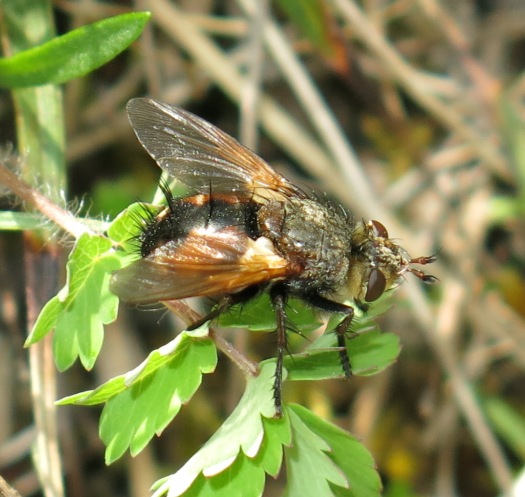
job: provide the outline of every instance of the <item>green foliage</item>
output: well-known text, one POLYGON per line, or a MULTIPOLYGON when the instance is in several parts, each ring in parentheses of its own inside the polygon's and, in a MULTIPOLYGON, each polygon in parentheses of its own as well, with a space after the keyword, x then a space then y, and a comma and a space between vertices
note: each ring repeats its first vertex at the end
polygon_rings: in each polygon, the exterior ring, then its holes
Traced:
MULTIPOLYGON (((393 363, 399 354, 400 348, 398 336, 391 333, 383 334, 376 328, 346 339, 347 347, 353 374, 362 376, 366 376, 378 373, 393 363)), ((321 380, 333 378, 343 378, 344 376, 340 363, 338 351, 336 347, 336 337, 334 333, 328 333, 321 336, 303 352, 286 357, 284 362, 289 372, 289 380, 321 380)))
POLYGON ((112 59, 126 48, 139 36, 151 15, 146 12, 138 12, 124 14, 99 21, 90 25, 84 26, 36 47, 28 49, 8 58, 0 59, 0 87, 19 88, 42 85, 50 83, 59 84, 84 75, 101 66, 112 59))
POLYGON ((116 319, 118 311, 118 298, 108 290, 111 273, 136 257, 133 243, 130 239, 130 226, 136 226, 137 212, 145 208, 140 204, 134 204, 115 219, 108 229, 108 234, 112 239, 99 235, 84 233, 77 241, 68 259, 66 285, 56 296, 47 303, 41 312, 26 342, 26 347, 40 340, 54 328, 53 344, 54 356, 58 369, 62 371, 70 367, 79 356, 85 369, 92 369, 100 351, 103 341, 103 326, 112 322, 116 319), (115 242, 127 250, 118 253, 113 247, 115 242))
POLYGON ((111 250, 111 241, 102 236, 85 233, 77 241, 67 263, 67 277, 66 284, 59 294, 47 303, 38 318, 26 342, 26 347, 38 341, 54 328, 53 346, 55 359, 58 369, 62 371, 70 367, 78 356, 86 369, 91 369, 101 349, 103 338, 103 325, 114 321, 117 315, 118 299, 109 290, 110 273, 120 267, 120 260, 111 250))
POLYGON ((292 443, 284 449, 287 468, 288 483, 284 496, 289 497, 297 496, 308 497, 326 496, 371 497, 380 495, 381 483, 370 454, 359 441, 343 430, 323 420, 301 406, 292 405, 287 409, 292 429, 292 443))
POLYGON ((265 364, 257 377, 248 378, 246 391, 238 405, 221 427, 199 451, 175 474, 158 482, 154 496, 159 496, 166 493, 170 496, 187 495, 207 495, 200 492, 211 486, 223 486, 225 480, 227 487, 223 492, 231 492, 227 495, 244 495, 242 490, 248 482, 255 495, 261 495, 264 482, 264 473, 266 469, 271 473, 275 473, 276 466, 280 466, 281 451, 275 448, 275 444, 289 443, 290 438, 286 419, 275 420, 267 425, 263 422, 263 418, 273 418, 275 411, 272 393, 273 378, 275 371, 275 364, 265 364), (218 482, 209 482, 205 485, 201 480, 196 483, 197 488, 189 489, 200 474, 209 479, 219 478, 218 482), (261 451, 265 437, 265 429, 271 428, 272 436, 268 440, 264 451, 261 451), (238 465, 247 469, 241 471, 239 467, 232 468, 232 464, 239 459, 238 465), (253 461, 245 462, 240 453, 253 461), (223 473, 230 468, 226 479, 223 473), (195 493, 198 487, 200 493, 195 493))
POLYGON ((275 367, 274 363, 265 363, 258 377, 249 379, 245 394, 232 414, 206 444, 175 474, 156 483, 154 497, 159 497, 166 494, 170 497, 180 496, 237 495, 262 495, 265 474, 275 477, 282 463, 283 449, 287 468, 288 485, 285 495, 294 496, 339 496, 366 497, 379 496, 381 485, 370 454, 357 440, 347 433, 321 419, 303 407, 295 405, 286 406, 283 418, 278 419, 272 418, 274 409, 271 388, 275 367))
POLYGON ((92 405, 105 403, 100 422, 100 435, 106 446, 106 463, 108 464, 121 457, 128 447, 132 455, 139 453, 149 442, 155 434, 159 435, 178 413, 182 405, 190 399, 201 384, 203 373, 210 373, 215 369, 217 358, 215 349, 211 340, 205 337, 201 332, 181 333, 176 339, 157 350, 152 351, 144 362, 132 371, 110 380, 93 391, 77 394, 61 400, 60 404, 92 405))
MULTIPOLYGON (((218 324, 223 327, 244 328, 252 331, 273 332, 276 326, 275 315, 272 308, 268 294, 264 293, 249 302, 235 306, 226 313, 222 315, 218 318, 218 324)), ((312 331, 321 325, 321 321, 313 309, 301 301, 296 299, 291 299, 287 309, 288 316, 293 326, 293 331, 301 333, 307 333, 312 331)))

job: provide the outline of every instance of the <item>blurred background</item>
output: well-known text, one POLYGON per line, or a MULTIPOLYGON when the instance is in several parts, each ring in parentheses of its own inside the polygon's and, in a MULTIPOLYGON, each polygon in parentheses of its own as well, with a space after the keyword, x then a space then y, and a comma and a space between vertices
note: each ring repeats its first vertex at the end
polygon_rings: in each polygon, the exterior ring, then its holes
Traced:
MULTIPOLYGON (((395 293, 392 309, 381 317, 381 329, 399 334, 403 348, 397 363, 376 377, 286 386, 285 400, 300 402, 361 438, 375 457, 387 496, 500 496, 518 484, 525 458, 525 4, 518 0, 362 0, 295 0, 81 1, 53 1, 57 30, 62 33, 91 22, 133 10, 151 10, 152 19, 137 43, 96 72, 63 87, 67 127, 68 199, 77 215, 109 220, 134 200, 151 201, 160 171, 135 139, 123 108, 130 98, 145 95, 189 109, 236 137, 295 182, 315 186, 347 206, 356 217, 380 220, 413 256, 437 254, 438 262, 427 270, 441 280, 430 288, 409 280, 395 293)), ((98 409, 79 407, 58 408, 61 446, 69 496, 144 496, 153 481, 178 469, 219 426, 243 393, 243 376, 222 356, 216 373, 205 378, 203 388, 160 437, 135 459, 127 456, 110 467, 104 465, 104 448, 98 437, 98 409)), ((0 234, 1 345, 0 350, 0 473, 24 495, 39 495, 40 488, 29 457, 33 433, 26 351, 22 347, 26 334, 19 234, 0 234)), ((104 349, 94 371, 87 373, 78 366, 58 377, 60 397, 91 388, 138 365, 151 349, 169 341, 182 326, 164 312, 122 308, 119 320, 107 328, 104 349)), ((272 335, 237 332, 225 336, 254 359, 268 358, 275 352, 272 335)), ((15 141, 9 93, 0 94, 2 142, 15 141)), ((284 482, 269 480, 265 495, 280 496, 284 482)))

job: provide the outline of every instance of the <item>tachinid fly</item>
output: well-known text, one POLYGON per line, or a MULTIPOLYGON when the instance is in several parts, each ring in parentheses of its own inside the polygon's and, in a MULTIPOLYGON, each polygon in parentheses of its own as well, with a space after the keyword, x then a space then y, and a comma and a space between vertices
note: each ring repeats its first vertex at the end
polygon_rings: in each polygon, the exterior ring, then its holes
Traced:
POLYGON ((167 207, 145 223, 140 239, 140 259, 112 275, 111 289, 122 301, 139 304, 203 296, 221 297, 217 307, 192 328, 214 318, 233 304, 244 302, 263 290, 269 291, 276 315, 277 349, 277 365, 274 388, 276 415, 282 414, 281 392, 283 357, 286 347, 286 301, 289 296, 299 297, 315 308, 345 316, 336 329, 341 362, 346 377, 351 377, 351 367, 345 345, 345 336, 350 329, 355 307, 363 308, 377 299, 407 273, 411 273, 428 284, 436 279, 411 266, 434 262, 434 257, 411 258, 405 250, 389 238, 386 228, 377 221, 354 220, 344 208, 321 199, 292 184, 251 151, 211 124, 184 110, 146 98, 135 98, 127 104, 129 119, 140 142, 163 170, 192 189, 194 194, 176 199, 166 189, 167 207))

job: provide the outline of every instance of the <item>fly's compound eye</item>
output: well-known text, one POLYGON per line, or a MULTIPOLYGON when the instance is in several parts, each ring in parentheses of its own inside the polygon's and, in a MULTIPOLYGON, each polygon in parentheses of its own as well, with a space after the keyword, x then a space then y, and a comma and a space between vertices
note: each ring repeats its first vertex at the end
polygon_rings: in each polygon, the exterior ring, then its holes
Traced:
POLYGON ((386 286, 386 279, 382 272, 378 268, 373 268, 370 272, 367 285, 367 289, 365 297, 365 301, 372 302, 378 299, 382 295, 385 290, 386 286))
POLYGON ((383 224, 378 221, 372 219, 371 223, 373 231, 374 236, 383 238, 388 239, 389 235, 387 230, 383 224))

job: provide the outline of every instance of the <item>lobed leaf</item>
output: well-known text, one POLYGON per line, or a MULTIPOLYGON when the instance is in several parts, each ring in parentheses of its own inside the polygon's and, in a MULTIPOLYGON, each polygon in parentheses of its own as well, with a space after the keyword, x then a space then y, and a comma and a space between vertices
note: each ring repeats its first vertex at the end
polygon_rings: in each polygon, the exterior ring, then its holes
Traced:
POLYGON ((290 438, 287 418, 273 419, 275 408, 272 392, 275 363, 267 363, 261 367, 259 376, 248 379, 246 390, 239 404, 222 426, 196 454, 175 474, 156 483, 154 497, 166 494, 170 497, 185 495, 211 495, 211 489, 220 488, 224 495, 245 495, 246 483, 252 490, 254 495, 261 495, 264 484, 264 471, 276 474, 281 462, 281 447, 283 443, 289 443, 290 438))
POLYGON ((118 298, 109 291, 110 272, 120 267, 121 261, 111 248, 111 241, 103 236, 84 233, 77 241, 67 263, 67 278, 65 287, 44 306, 26 342, 26 346, 32 345, 54 329, 53 345, 55 360, 59 370, 64 370, 70 367, 79 356, 85 368, 89 369, 93 366, 102 345, 103 337, 103 325, 115 321, 118 310, 118 298))
POLYGON ((287 485, 284 497, 300 495, 302 497, 334 496, 343 497, 379 497, 382 488, 379 476, 374 466, 373 458, 365 447, 352 435, 320 418, 300 405, 289 405, 286 411, 289 417, 292 430, 292 444, 284 449, 287 469, 287 485))
POLYGON ((155 434, 159 435, 178 413, 183 403, 188 402, 202 382, 202 374, 213 372, 217 361, 216 349, 212 341, 203 335, 203 329, 197 331, 180 333, 174 340, 162 347, 151 352, 146 360, 135 369, 123 375, 113 378, 93 391, 85 392, 62 399, 59 404, 93 405, 105 402, 100 421, 100 435, 106 446, 106 460, 108 464, 121 457, 129 447, 132 456, 138 454, 147 444, 155 434))
MULTIPOLYGON (((229 311, 218 317, 218 324, 223 327, 240 328, 245 328, 251 331, 274 331, 276 326, 275 315, 268 292, 265 292, 246 303, 233 306, 229 311)), ((292 298, 288 304, 286 310, 289 324, 292 329, 301 333, 308 333, 319 327, 322 323, 314 309, 300 300, 292 298)))

